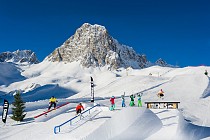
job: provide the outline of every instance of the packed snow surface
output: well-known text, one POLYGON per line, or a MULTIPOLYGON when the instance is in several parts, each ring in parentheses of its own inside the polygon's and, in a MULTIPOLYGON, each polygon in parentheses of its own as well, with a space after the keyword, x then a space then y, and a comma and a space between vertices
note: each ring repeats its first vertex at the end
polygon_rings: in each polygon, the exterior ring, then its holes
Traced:
MULTIPOLYGON (((210 120, 209 116, 210 112, 210 84, 208 76, 204 75, 205 70, 210 71, 210 67, 201 66, 195 67, 174 68, 154 66, 143 69, 127 69, 121 68, 115 71, 109 71, 106 67, 98 68, 84 68, 76 62, 67 64, 63 63, 53 63, 46 61, 28 66, 20 66, 7 63, 0 63, 2 71, 0 71, 0 95, 2 99, 0 99, 0 115, 2 112, 3 99, 7 99, 11 104, 13 101, 13 95, 17 89, 22 92, 22 97, 25 102, 26 107, 25 111, 27 114, 23 122, 16 122, 11 119, 11 107, 10 105, 9 113, 6 124, 0 123, 0 139, 5 140, 17 140, 40 139, 47 140, 60 139, 65 140, 84 139, 132 139, 137 140, 141 139, 154 140, 159 139, 163 140, 174 139, 190 139, 194 140, 201 139, 210 139, 210 120), (95 103, 100 104, 87 115, 71 125, 69 124, 62 126, 60 133, 54 134, 54 127, 59 125, 70 119, 75 117, 75 107, 81 101, 84 105, 86 110, 93 106, 90 102, 90 77, 93 77, 94 83, 95 103), (174 109, 147 109, 144 103, 150 101, 176 101, 180 102, 178 110, 174 109), (58 106, 69 101, 69 104, 44 116, 40 120, 32 118, 48 109, 48 99, 54 95, 58 101, 58 106), (143 107, 129 107, 130 100, 129 95, 143 92, 142 99, 143 107), (109 100, 112 95, 116 97, 116 108, 113 112, 109 110, 110 104, 109 100), (121 108, 121 97, 125 93, 126 108, 121 108), (159 99, 156 94, 162 88, 164 92, 164 99, 159 99)), ((135 104, 137 104, 137 98, 135 98, 135 104)))

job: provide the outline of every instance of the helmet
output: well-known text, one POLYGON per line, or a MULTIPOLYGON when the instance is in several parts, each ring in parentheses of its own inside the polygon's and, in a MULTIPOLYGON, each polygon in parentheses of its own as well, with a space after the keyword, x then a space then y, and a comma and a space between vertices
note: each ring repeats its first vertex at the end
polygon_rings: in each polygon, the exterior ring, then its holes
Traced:
POLYGON ((111 97, 114 98, 114 96, 111 97))

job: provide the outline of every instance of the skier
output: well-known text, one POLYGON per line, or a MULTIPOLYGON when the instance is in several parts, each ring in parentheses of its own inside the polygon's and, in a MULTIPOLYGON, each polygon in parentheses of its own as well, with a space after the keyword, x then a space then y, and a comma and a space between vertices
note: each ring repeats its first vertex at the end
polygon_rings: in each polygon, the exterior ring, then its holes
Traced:
POLYGON ((122 101, 122 107, 125 107, 125 92, 124 95, 121 95, 122 101))
POLYGON ((163 93, 164 93, 162 89, 158 92, 157 97, 158 95, 158 97, 163 99, 164 95, 163 93))
POLYGON ((207 76, 208 76, 208 73, 206 69, 204 74, 207 76))
POLYGON ((137 95, 138 99, 138 107, 142 107, 142 104, 141 99, 142 93, 137 95))
POLYGON ((110 99, 111 105, 110 109, 111 111, 115 109, 115 101, 114 103, 115 97, 113 95, 110 99))
POLYGON ((53 96, 52 96, 49 101, 49 105, 48 110, 50 110, 53 105, 55 110, 56 106, 56 102, 58 102, 57 99, 53 96))
POLYGON ((130 100, 131 98, 130 105, 130 106, 134 106, 135 104, 134 105, 134 100, 135 96, 133 94, 131 95, 130 96, 130 100))
POLYGON ((79 103, 76 108, 76 115, 80 114, 82 111, 83 109, 84 111, 84 106, 83 108, 82 103, 79 103))

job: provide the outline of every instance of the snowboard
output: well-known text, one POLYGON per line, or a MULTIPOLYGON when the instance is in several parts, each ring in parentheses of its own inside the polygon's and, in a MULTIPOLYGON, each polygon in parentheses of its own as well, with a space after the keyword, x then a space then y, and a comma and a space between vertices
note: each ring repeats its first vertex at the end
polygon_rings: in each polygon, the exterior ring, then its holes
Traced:
POLYGON ((53 111, 57 109, 55 107, 54 109, 50 109, 50 110, 43 111, 45 117, 47 117, 47 115, 48 113, 53 111))

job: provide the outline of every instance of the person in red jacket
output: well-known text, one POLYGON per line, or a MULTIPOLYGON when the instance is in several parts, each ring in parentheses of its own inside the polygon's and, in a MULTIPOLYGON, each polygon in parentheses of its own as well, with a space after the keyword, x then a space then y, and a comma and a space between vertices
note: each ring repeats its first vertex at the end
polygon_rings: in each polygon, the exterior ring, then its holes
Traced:
POLYGON ((115 100, 114 102, 115 98, 113 95, 110 99, 111 105, 110 110, 114 110, 115 108, 115 100))
POLYGON ((81 103, 79 103, 76 108, 76 114, 78 114, 82 112, 83 109, 84 111, 84 108, 81 103))

